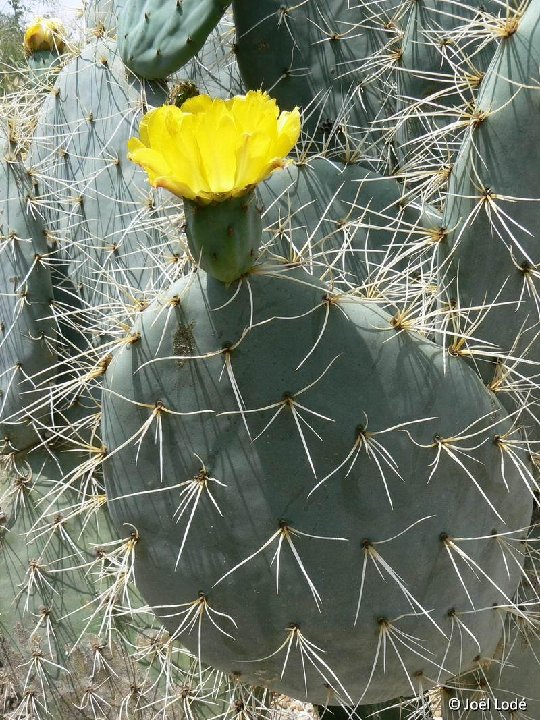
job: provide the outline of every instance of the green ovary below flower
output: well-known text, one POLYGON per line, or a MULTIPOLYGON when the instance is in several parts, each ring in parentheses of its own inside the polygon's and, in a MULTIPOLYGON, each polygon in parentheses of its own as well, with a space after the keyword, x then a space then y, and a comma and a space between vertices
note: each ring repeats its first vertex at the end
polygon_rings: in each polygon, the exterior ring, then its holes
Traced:
POLYGON ((298 109, 280 112, 276 102, 262 91, 250 91, 244 96, 236 96, 229 100, 214 99, 204 94, 189 99, 179 108, 172 105, 163 106, 147 113, 140 124, 140 139, 133 138, 128 142, 129 158, 146 170, 151 184, 156 187, 164 187, 176 195, 204 204, 218 202, 245 194, 277 169, 285 165, 284 159, 298 140, 300 133, 300 114, 298 109))

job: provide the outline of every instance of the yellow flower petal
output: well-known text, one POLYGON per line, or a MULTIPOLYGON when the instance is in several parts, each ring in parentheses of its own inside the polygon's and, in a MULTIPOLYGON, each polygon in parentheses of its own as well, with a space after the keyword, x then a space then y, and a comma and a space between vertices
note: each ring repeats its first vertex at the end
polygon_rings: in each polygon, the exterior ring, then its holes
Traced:
POLYGON ((258 184, 267 178, 275 171, 284 167, 285 161, 279 158, 260 166, 258 172, 251 177, 250 181, 250 185, 254 186, 258 184))
POLYGON ((275 126, 275 118, 279 116, 279 111, 276 101, 260 91, 251 91, 245 96, 237 96, 232 99, 231 104, 231 111, 234 117, 240 132, 251 132, 257 129, 260 122, 264 122, 266 119, 275 126))
POLYGON ((235 180, 238 147, 242 139, 238 134, 233 119, 227 111, 226 106, 221 106, 216 113, 217 117, 200 116, 197 141, 207 177, 210 191, 217 193, 226 193, 234 188, 235 180))
POLYGON ((289 112, 285 111, 280 114, 277 125, 277 133, 278 137, 275 149, 275 155, 279 157, 283 157, 288 154, 297 142, 299 138, 301 130, 301 121, 299 109, 297 108, 289 112))
POLYGON ((192 187, 194 195, 198 195, 210 191, 209 179, 206 173, 205 165, 199 149, 198 140, 199 136, 197 115, 185 115, 182 125, 181 139, 174 148, 169 148, 171 156, 175 174, 192 187))
POLYGON ((236 188, 241 187, 245 187, 250 184, 250 162, 251 158, 250 153, 250 145, 251 135, 248 133, 244 133, 237 155, 237 165, 234 185, 236 188))
POLYGON ((148 175, 150 183, 155 187, 157 179, 166 176, 172 176, 171 168, 161 153, 155 151, 140 144, 140 147, 136 147, 134 143, 134 139, 129 141, 128 150, 128 159, 144 168, 148 175))
POLYGON ((129 141, 129 149, 128 158, 135 163, 141 165, 146 170, 150 184, 155 187, 162 187, 177 195, 190 198, 195 200, 196 195, 191 186, 187 181, 182 181, 176 174, 172 172, 170 166, 159 152, 145 147, 134 138, 129 141), (135 144, 138 143, 140 147, 135 144))
POLYGON ((192 134, 193 117, 184 113, 175 106, 166 106, 148 112, 141 123, 140 132, 141 142, 147 146, 163 154, 171 168, 171 174, 178 178, 179 182, 192 186, 195 193, 201 190, 208 190, 208 183, 197 147, 192 134))
POLYGON ((195 200, 200 196, 195 194, 191 186, 171 176, 159 178, 155 185, 158 187, 162 187, 168 190, 172 193, 178 196, 187 198, 193 200, 195 200))
POLYGON ((56 50, 63 53, 65 46, 65 40, 66 30, 61 20, 57 18, 49 18, 37 17, 26 29, 23 42, 25 50, 29 54, 40 51, 49 51, 56 50))
POLYGON ((128 142, 128 156, 136 150, 139 149, 146 147, 145 145, 140 139, 136 138, 131 138, 128 142))
POLYGON ((298 139, 300 132, 300 114, 297 108, 280 114, 276 101, 262 91, 250 91, 244 96, 237 96, 227 100, 201 95, 188 99, 181 107, 165 106, 149 112, 142 121, 140 127, 140 139, 131 139, 128 145, 130 158, 146 169, 151 183, 164 187, 177 194, 204 203, 213 201, 217 202, 244 194, 284 164, 284 159, 298 139), (151 152, 142 153, 144 148, 151 152))
POLYGON ((179 109, 184 113, 197 114, 203 112, 208 112, 211 110, 214 100, 207 95, 197 95, 185 101, 179 109))

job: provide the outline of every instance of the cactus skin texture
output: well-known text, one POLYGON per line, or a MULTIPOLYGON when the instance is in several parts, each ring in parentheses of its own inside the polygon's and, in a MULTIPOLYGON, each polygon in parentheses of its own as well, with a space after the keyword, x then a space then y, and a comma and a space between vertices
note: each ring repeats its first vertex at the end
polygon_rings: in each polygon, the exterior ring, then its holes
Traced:
MULTIPOLYGON (((485 71, 493 56, 495 45, 495 37, 474 36, 474 28, 481 24, 482 16, 497 15, 497 5, 493 2, 472 2, 468 5, 456 6, 450 14, 444 5, 428 0, 421 0, 410 4, 404 17, 400 19, 399 26, 403 32, 401 56, 399 62, 400 71, 397 75, 397 111, 405 120, 397 125, 396 141, 396 151, 403 163, 414 159, 415 154, 422 151, 422 143, 429 142, 430 130, 440 129, 454 120, 459 108, 474 102, 485 71)), ((431 150, 437 151, 436 141, 431 150)), ((506 13, 512 14, 510 5, 506 13)), ((446 154, 450 148, 444 148, 446 154)))
POLYGON ((7 454, 25 449, 39 442, 39 421, 47 413, 46 409, 32 419, 24 412, 24 407, 37 399, 48 395, 47 377, 52 378, 52 367, 56 360, 55 346, 56 328, 51 313, 54 301, 47 246, 43 227, 35 206, 35 189, 25 166, 7 141, 0 162, 0 360, 0 432, 1 452, 7 454), (32 377, 40 377, 39 388, 32 377), (29 202, 33 209, 28 211, 29 202))
MULTIPOLYGON (((383 118, 388 99, 371 80, 369 71, 364 68, 363 59, 371 56, 384 45, 386 38, 382 23, 370 23, 367 12, 358 4, 353 5, 345 0, 334 2, 327 9, 316 3, 295 3, 276 0, 262 0, 256 3, 246 0, 232 0, 237 33, 235 51, 244 82, 249 89, 264 89, 277 99, 280 108, 287 110, 299 105, 304 112, 304 128, 321 142, 330 134, 338 148, 348 143, 356 148, 366 135, 362 131, 373 118, 383 118)), ((382 20, 392 3, 383 1, 377 5, 382 20)), ((313 142, 313 153, 319 146, 313 142)))
POLYGON ((235 95, 245 94, 246 90, 242 80, 234 52, 233 37, 232 31, 234 27, 227 13, 209 36, 201 51, 178 72, 170 77, 171 84, 186 82, 193 83, 200 93, 205 93, 211 96, 225 99, 235 95))
POLYGON ((145 107, 164 104, 168 89, 161 83, 142 83, 126 71, 111 40, 94 40, 63 69, 41 113, 30 156, 33 170, 38 178, 40 194, 48 198, 46 216, 47 230, 57 241, 56 253, 67 267, 68 274, 84 302, 93 306, 122 299, 132 290, 140 292, 157 280, 154 264, 150 260, 147 248, 157 246, 164 256, 173 254, 173 248, 162 242, 158 230, 166 217, 148 186, 143 172, 127 160, 127 143, 133 124, 145 107))
POLYGON ((118 35, 118 45, 120 54, 126 66, 139 76, 151 80, 164 78, 178 70, 200 51, 208 36, 218 23, 231 0, 139 0, 130 0, 124 6, 119 16, 118 35))
POLYGON ((295 261, 308 242, 321 276, 328 278, 330 267, 341 273, 352 284, 369 288, 381 295, 385 294, 385 286, 390 286, 396 273, 402 272, 407 265, 402 252, 414 236, 429 236, 434 222, 426 209, 422 210, 404 198, 400 184, 393 178, 381 175, 356 162, 344 163, 313 157, 308 162, 301 160, 274 174, 259 186, 258 191, 264 211, 265 235, 265 247, 282 260, 295 261), (385 273, 378 276, 381 256, 385 256, 385 273))
MULTIPOLYGON (((540 647, 537 631, 534 622, 525 622, 510 610, 506 612, 501 608, 501 619, 504 631, 493 656, 478 658, 474 668, 464 675, 454 679, 443 687, 441 694, 443 717, 449 720, 472 720, 480 713, 488 720, 523 720, 540 716, 540 695, 538 683, 538 662, 540 647), (518 707, 504 706, 503 702, 523 703, 518 707), (472 701, 484 704, 484 709, 473 706, 472 701)), ((515 596, 515 601, 522 610, 534 612, 539 600, 539 589, 537 569, 540 532, 540 514, 536 505, 524 547, 525 560, 523 576, 515 596)))
MULTIPOLYGON (((82 543, 80 537, 85 515, 82 509, 77 513, 77 494, 68 490, 60 502, 51 502, 47 496, 54 482, 59 482, 62 476, 55 462, 42 453, 18 456, 18 468, 2 475, 0 493, 3 521, 0 527, 0 565, 3 581, 0 585, 0 659, 4 673, 4 709, 19 711, 26 706, 29 717, 50 716, 60 719, 92 717, 92 700, 103 708, 107 702, 119 709, 125 693, 129 696, 129 678, 133 676, 134 668, 116 640, 107 649, 107 640, 100 632, 100 618, 86 622, 91 613, 85 605, 94 601, 96 596, 95 579, 88 571, 88 562, 97 570, 100 562, 94 548, 115 538, 115 533, 108 519, 103 495, 89 493, 87 497, 89 508, 94 504, 95 517, 88 517, 82 543), (68 653, 78 639, 82 640, 73 654, 68 653), (83 705, 86 698, 87 707, 77 711, 76 706, 83 705), (43 499, 49 510, 43 514, 43 499), (7 691, 8 681, 11 687, 9 698, 7 691)), ((70 458, 75 465, 83 460, 83 455, 70 458)))
MULTIPOLYGON (((4 331, 1 338, 2 429, 4 460, 0 482, 0 716, 9 720, 128 718, 149 720, 161 712, 166 719, 224 717, 237 702, 262 713, 268 700, 266 691, 257 692, 198 664, 196 658, 176 644, 153 617, 141 611, 142 601, 129 582, 133 577, 129 558, 135 539, 125 527, 117 536, 109 520, 105 493, 99 482, 99 383, 108 356, 98 340, 118 322, 116 302, 120 301, 120 316, 131 311, 130 303, 156 278, 168 282, 149 259, 157 220, 146 185, 136 181, 143 173, 126 161, 126 141, 135 118, 155 91, 162 103, 167 88, 142 84, 126 72, 111 41, 93 40, 61 73, 49 97, 42 103, 42 86, 38 89, 41 110, 31 147, 25 146, 26 164, 20 159, 21 134, 7 144, 2 158, 0 211, 2 250, 0 310, 4 331), (105 326, 92 324, 105 308, 105 326), (77 191, 83 199, 73 207, 77 191)), ((172 252, 160 237, 159 249, 166 267, 172 252)), ((111 13, 110 2, 90 7, 90 11, 111 13)))
POLYGON ((86 30, 98 36, 108 35, 112 36, 116 34, 118 16, 121 12, 126 0, 83 0, 83 13, 86 30))
MULTIPOLYGON (((181 720, 187 711, 200 720, 207 720, 220 713, 226 715, 231 705, 242 698, 247 707, 263 708, 268 701, 263 689, 249 691, 212 670, 200 667, 192 654, 175 644, 153 616, 141 611, 143 602, 133 583, 133 550, 139 540, 131 528, 124 527, 118 535, 110 518, 107 500, 99 475, 85 476, 86 455, 55 439, 45 451, 38 449, 14 455, 9 463, 4 462, 0 479, 0 704, 3 719, 53 717, 57 720, 93 720, 97 717, 152 720, 165 704, 169 720, 181 720), (180 698, 171 691, 171 687, 183 688, 180 698)), ((75 427, 90 411, 77 406, 66 412, 67 420, 75 427)))
MULTIPOLYGON (((540 98, 534 87, 538 79, 540 52, 539 1, 533 0, 517 26, 509 23, 507 36, 503 37, 481 86, 468 137, 462 146, 452 172, 443 222, 450 231, 447 243, 441 244, 440 274, 452 281, 449 294, 461 308, 478 308, 471 315, 468 329, 463 324, 451 328, 450 343, 454 352, 469 353, 469 344, 463 337, 467 333, 476 337, 476 355, 472 355, 484 380, 512 410, 521 405, 526 394, 538 398, 536 380, 540 355, 537 336, 539 319, 537 266, 540 261, 538 242, 540 219, 538 203, 530 200, 538 195, 538 168, 540 161, 540 140, 537 119, 540 112, 540 98), (518 390, 514 389, 516 378, 520 378, 518 390)), ((538 420, 529 416, 522 419, 532 438, 538 439, 538 420)))
MULTIPOLYGON (((508 573, 493 534, 499 526, 518 528, 528 525, 532 501, 517 472, 508 474, 513 501, 509 506, 496 446, 488 440, 496 429, 480 430, 491 412, 498 433, 509 428, 503 409, 464 362, 448 360, 445 373, 439 347, 411 333, 397 333, 392 317, 375 307, 335 297, 301 270, 252 274, 245 286, 226 288, 200 271, 180 281, 142 313, 133 330, 139 341, 117 352, 106 373, 103 400, 103 438, 110 452, 103 469, 115 523, 133 523, 142 538, 137 554, 139 588, 169 630, 210 664, 285 693, 325 704, 329 695, 346 704, 382 702, 402 694, 417 692, 417 683, 429 684, 429 663, 442 663, 447 674, 468 668, 478 651, 476 643, 450 641, 454 612, 501 603, 514 590, 518 567, 508 573), (473 454, 478 485, 438 445, 445 438, 455 438, 472 423, 479 429, 481 446, 473 454), (464 585, 449 580, 453 538, 468 537, 490 535, 466 547, 484 580, 461 570, 464 585), (406 673, 396 654, 386 655, 386 671, 375 672, 382 638, 399 630, 423 639, 421 656, 399 646, 406 673), (395 580, 382 581, 375 568, 368 568, 356 621, 363 562, 369 562, 379 542, 407 530, 404 535, 380 548, 380 555, 411 590, 407 598, 395 580), (373 457, 354 451, 382 431, 389 431, 384 446, 397 472, 387 467, 379 476, 373 457), (204 604, 201 634, 187 633, 189 615, 204 604), (278 545, 281 549, 279 571, 271 561, 278 545), (299 644, 307 658, 305 688, 299 644), (428 485, 437 447, 442 455, 428 485), (411 422, 408 433, 389 430, 411 422), (288 642, 291 656, 283 671, 288 642), (303 431, 300 417, 313 428, 303 431)), ((489 611, 468 617, 468 626, 486 653, 493 652, 500 632, 489 611)))

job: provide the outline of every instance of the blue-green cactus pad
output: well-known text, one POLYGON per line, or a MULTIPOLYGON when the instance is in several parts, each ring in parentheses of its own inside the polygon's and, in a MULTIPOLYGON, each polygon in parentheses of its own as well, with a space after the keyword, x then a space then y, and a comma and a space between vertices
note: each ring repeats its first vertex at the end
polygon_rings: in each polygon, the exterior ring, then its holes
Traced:
POLYGON ((424 681, 469 667, 479 648, 469 635, 452 633, 453 612, 474 610, 464 620, 486 653, 493 652, 500 631, 487 607, 508 601, 519 579, 519 566, 507 567, 494 532, 517 531, 529 522, 532 500, 516 469, 506 468, 507 487, 500 473, 500 451, 492 438, 510 428, 503 409, 468 366, 420 336, 396 331, 390 316, 373 305, 343 295, 332 300, 324 286, 301 269, 259 272, 228 288, 200 271, 174 285, 141 314, 133 330, 138 340, 118 352, 106 371, 103 401, 103 437, 109 453, 103 470, 116 524, 133 523, 141 537, 135 558, 140 591, 169 629, 210 664, 292 696, 306 696, 314 702, 326 703, 328 683, 343 704, 380 702, 417 691, 415 673, 424 681), (484 538, 461 546, 474 564, 468 566, 448 544, 450 538, 484 538), (365 583, 361 581, 366 548, 375 548, 392 571, 367 561, 365 583), (291 624, 300 628, 313 663, 302 663, 298 634, 291 624), (386 670, 382 667, 381 633, 386 633, 386 670), (201 619, 200 631, 189 631, 191 616, 201 619), (419 655, 404 639, 419 637, 419 655), (447 438, 455 457, 441 446, 447 438), (475 440, 456 439, 473 431, 475 440), (355 621, 361 584, 363 599, 355 621))

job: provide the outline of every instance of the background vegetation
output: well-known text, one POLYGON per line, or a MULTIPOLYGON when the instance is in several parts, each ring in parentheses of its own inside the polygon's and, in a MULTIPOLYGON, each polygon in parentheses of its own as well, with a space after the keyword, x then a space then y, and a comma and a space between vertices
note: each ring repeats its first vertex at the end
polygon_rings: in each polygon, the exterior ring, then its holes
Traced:
POLYGON ((22 44, 26 19, 31 13, 42 10, 44 3, 52 13, 58 5, 57 0, 51 0, 39 3, 34 0, 0 0, 0 95, 14 91, 20 83, 22 78, 21 67, 25 67, 24 51, 22 44))

